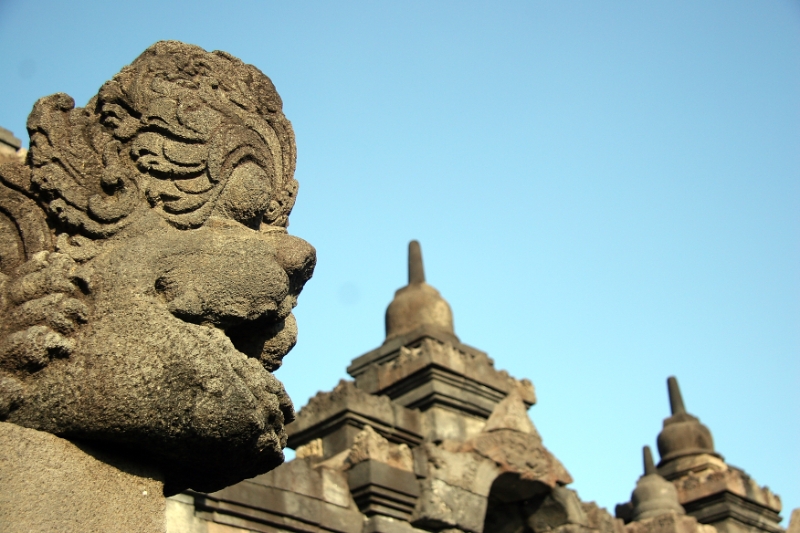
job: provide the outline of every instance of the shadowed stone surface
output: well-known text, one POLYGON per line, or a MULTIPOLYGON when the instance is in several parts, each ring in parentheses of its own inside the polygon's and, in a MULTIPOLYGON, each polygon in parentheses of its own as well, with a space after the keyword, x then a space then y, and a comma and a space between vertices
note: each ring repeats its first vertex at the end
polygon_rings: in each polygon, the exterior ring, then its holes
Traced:
POLYGON ((209 53, 197 47, 167 40, 153 45, 100 89, 84 108, 75 108, 73 99, 62 93, 37 100, 29 117, 30 150, 26 161, 4 159, 0 169, 0 286, 0 420, 123 451, 164 471, 168 487, 213 490, 272 469, 283 461, 284 425, 295 417, 290 399, 272 373, 296 341, 297 329, 292 309, 315 264, 315 251, 308 243, 285 232, 297 192, 294 136, 272 82, 257 69, 223 52, 209 53))
POLYGON ((51 434, 0 422, 0 527, 4 533, 54 532, 65 533, 105 532, 125 531, 147 533, 162 533, 165 529, 165 503, 162 493, 163 483, 158 473, 122 459, 81 447, 51 434))

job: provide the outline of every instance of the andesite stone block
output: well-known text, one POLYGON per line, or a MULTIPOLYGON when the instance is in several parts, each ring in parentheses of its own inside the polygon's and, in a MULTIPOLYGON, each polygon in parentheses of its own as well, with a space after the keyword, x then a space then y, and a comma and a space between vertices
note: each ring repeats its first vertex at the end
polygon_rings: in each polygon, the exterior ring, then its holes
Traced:
POLYGON ((658 516, 638 521, 631 522, 625 526, 626 533, 717 533, 715 529, 711 526, 701 524, 693 517, 686 515, 680 515, 674 512, 668 512, 658 516))
POLYGON ((407 521, 379 515, 376 515, 369 518, 365 523, 364 528, 362 533, 426 533, 425 530, 421 530, 413 527, 407 521))
POLYGON ((420 494, 420 489, 416 477, 413 472, 399 469, 375 460, 369 459, 356 464, 347 471, 347 480, 353 498, 361 511, 365 516, 381 515, 408 520, 414 508, 416 501, 420 494))
POLYGON ((418 412, 392 402, 389 397, 371 395, 359 389, 350 381, 342 380, 331 393, 319 393, 298 413, 296 421, 287 427, 288 440, 289 446, 296 448, 318 438, 322 438, 324 458, 328 458, 349 448, 353 443, 355 436, 367 425, 392 442, 416 445, 423 441, 423 422, 418 412))
POLYGON ((156 470, 145 468, 121 456, 84 446, 80 446, 51 434, 0 421, 0 530, 6 533, 25 533, 50 531, 62 533, 83 533, 89 531, 135 531, 143 533, 163 533, 165 529, 165 513, 166 503, 163 493, 163 481, 156 470))
POLYGON ((432 479, 422 485, 421 494, 419 498, 410 523, 418 528, 436 531, 450 527, 456 527, 464 531, 475 533, 482 533, 487 506, 487 498, 456 486, 451 485, 440 479, 432 479))

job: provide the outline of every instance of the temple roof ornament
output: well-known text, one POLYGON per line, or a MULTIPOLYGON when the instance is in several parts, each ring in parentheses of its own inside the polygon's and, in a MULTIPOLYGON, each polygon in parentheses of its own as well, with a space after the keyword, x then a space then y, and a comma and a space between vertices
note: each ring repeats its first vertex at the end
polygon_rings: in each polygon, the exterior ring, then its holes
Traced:
POLYGON ((663 429, 656 440, 661 458, 658 466, 661 467, 669 462, 682 457, 704 454, 711 455, 721 459, 723 457, 714 451, 713 438, 709 429, 700 422, 698 418, 686 412, 683 400, 677 380, 673 375, 667 380, 670 403, 672 415, 663 421, 663 429))
POLYGON ((436 289, 425 282, 425 276, 420 243, 413 239, 409 244, 408 269, 408 285, 397 290, 394 298, 388 307, 386 313, 386 341, 411 333, 423 327, 432 329, 458 340, 454 331, 452 310, 447 302, 436 289))
POLYGON ((644 473, 639 479, 631 497, 631 502, 633 506, 633 521, 639 521, 672 512, 682 515, 686 513, 680 504, 675 486, 657 473, 649 445, 643 447, 644 473))

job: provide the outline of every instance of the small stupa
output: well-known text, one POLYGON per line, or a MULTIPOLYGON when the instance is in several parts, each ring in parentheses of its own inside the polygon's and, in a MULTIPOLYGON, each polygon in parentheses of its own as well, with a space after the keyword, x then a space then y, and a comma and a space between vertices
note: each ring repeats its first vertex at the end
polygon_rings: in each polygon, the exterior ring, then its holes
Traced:
POLYGON ((639 521, 671 512, 681 515, 686 514, 678 499, 678 495, 674 485, 659 475, 655 467, 650 446, 643 446, 644 473, 639 479, 631 497, 631 501, 633 508, 632 517, 634 521, 639 521))
POLYGON ((650 447, 645 445, 643 449, 644 473, 639 479, 628 503, 617 506, 617 513, 619 517, 621 510, 626 522, 625 533, 719 533, 713 526, 702 524, 695 518, 687 515, 680 503, 678 494, 674 485, 658 474, 653 459, 650 447))
POLYGON ((397 290, 394 298, 388 307, 386 313, 386 342, 399 337, 424 329, 436 330, 441 334, 458 341, 454 331, 452 311, 448 303, 435 288, 426 283, 422 257, 421 247, 418 241, 414 240, 409 243, 408 258, 408 285, 397 290))
POLYGON ((673 484, 677 490, 678 499, 688 515, 695 517, 700 523, 713 525, 719 533, 782 533, 779 513, 782 507, 780 499, 766 487, 762 487, 743 470, 727 464, 715 448, 711 431, 696 417, 687 412, 677 379, 674 375, 667 380, 671 416, 665 419, 657 441, 661 458, 657 467, 658 473, 673 484))
POLYGON ((661 460, 656 467, 649 447, 644 449, 644 470, 629 502, 617 506, 617 519, 592 502, 583 502, 569 486, 573 477, 546 447, 527 410, 537 402, 532 382, 497 369, 487 353, 463 343, 455 333, 452 309, 436 289, 426 282, 420 244, 409 242, 408 283, 396 291, 386 311, 386 337, 380 346, 353 359, 347 371, 351 378, 310 399, 287 429, 289 447, 296 449, 296 458, 268 473, 211 494, 185 492, 167 500, 168 533, 258 531, 281 533, 638 533, 779 533, 779 499, 724 462, 715 450, 710 430, 687 413, 675 377, 668 380, 672 413, 658 439, 661 460))
POLYGON ((670 376, 667 381, 671 415, 663 421, 663 428, 657 438, 658 449, 661 459, 658 465, 660 473, 669 479, 685 471, 724 465, 723 457, 715 451, 712 435, 708 427, 701 423, 697 417, 687 413, 676 376, 670 376))
POLYGON ((593 503, 582 502, 569 486, 573 477, 546 447, 527 411, 537 401, 531 381, 519 380, 498 369, 487 353, 461 342, 454 330, 452 308, 426 280, 419 241, 408 243, 408 283, 396 291, 386 311, 386 337, 380 346, 355 358, 347 370, 353 380, 342 380, 333 390, 316 394, 297 414, 296 420, 287 427, 288 446, 297 450, 295 459, 268 473, 211 494, 185 493, 170 500, 168 514, 177 525, 167 533, 190 531, 253 531, 308 533, 496 533, 502 531, 584 533, 624 533, 621 522, 593 503))

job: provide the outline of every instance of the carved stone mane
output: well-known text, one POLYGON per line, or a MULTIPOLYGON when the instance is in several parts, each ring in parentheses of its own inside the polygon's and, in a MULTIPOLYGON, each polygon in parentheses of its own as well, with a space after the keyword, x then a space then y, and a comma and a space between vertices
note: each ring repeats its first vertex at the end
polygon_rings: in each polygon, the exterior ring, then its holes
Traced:
POLYGON ((292 126, 282 113, 282 102, 270 80, 261 71, 223 52, 207 52, 196 46, 169 41, 156 43, 102 87, 84 108, 75 108, 73 99, 62 93, 37 100, 27 122, 31 149, 24 164, 12 160, 0 165, 0 394, 0 420, 136 454, 161 468, 172 486, 212 490, 271 469, 283 461, 284 424, 295 417, 290 399, 272 373, 296 341, 297 327, 291 311, 315 264, 315 251, 308 243, 285 232, 298 187, 294 176, 296 150, 292 126))

